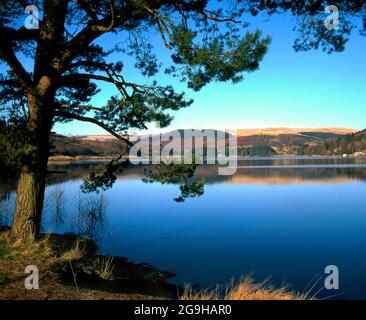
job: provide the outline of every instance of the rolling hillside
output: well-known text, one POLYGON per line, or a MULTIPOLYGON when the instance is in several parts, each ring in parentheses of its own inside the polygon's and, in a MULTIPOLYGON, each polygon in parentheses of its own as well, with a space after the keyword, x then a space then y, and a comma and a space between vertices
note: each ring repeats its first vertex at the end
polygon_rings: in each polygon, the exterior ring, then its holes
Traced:
POLYGON ((361 131, 341 136, 335 139, 327 139, 319 143, 315 144, 303 145, 303 154, 316 155, 345 155, 343 154, 352 155, 362 155, 366 154, 366 129, 361 131))
POLYGON ((124 151, 125 147, 124 143, 114 138, 105 140, 93 140, 83 139, 79 137, 67 137, 60 135, 56 134, 51 136, 51 146, 52 144, 51 155, 54 156, 69 156, 73 157, 78 156, 106 156, 117 155, 124 151))
MULTIPOLYGON (((349 154, 366 151, 366 144, 365 131, 355 133, 355 130, 344 128, 270 128, 266 129, 252 129, 238 130, 238 154, 241 156, 259 156, 282 155, 340 155, 345 153, 349 154)), ((59 135, 53 135, 52 140, 53 147, 52 155, 80 156, 107 156, 119 154, 124 150, 125 144, 111 136, 107 135, 90 135, 71 137, 67 137, 59 135)), ((210 142, 205 139, 204 140, 205 147, 210 142)), ((169 142, 161 143, 162 147, 169 142)))

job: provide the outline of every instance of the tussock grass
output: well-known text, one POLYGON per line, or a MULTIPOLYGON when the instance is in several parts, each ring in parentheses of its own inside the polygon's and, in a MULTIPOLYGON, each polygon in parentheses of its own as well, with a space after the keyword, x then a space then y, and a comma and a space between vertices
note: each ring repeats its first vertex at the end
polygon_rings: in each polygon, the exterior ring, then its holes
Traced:
POLYGON ((98 257, 93 260, 93 262, 84 267, 84 271, 90 274, 95 274, 100 278, 106 280, 113 280, 113 273, 115 265, 114 264, 113 259, 115 258, 108 256, 101 256, 103 257, 98 257))
POLYGON ((114 268, 113 259, 115 258, 108 256, 103 256, 95 259, 93 265, 92 263, 92 268, 93 272, 99 276, 101 278, 105 280, 111 280, 113 276, 113 272, 114 268))
POLYGON ((208 289, 197 291, 189 284, 186 284, 183 293, 179 296, 179 300, 219 300, 223 297, 220 296, 219 289, 218 287, 212 290, 213 289, 208 289))
POLYGON ((228 300, 303 300, 303 295, 295 292, 291 290, 285 285, 279 288, 275 288, 270 282, 269 278, 259 283, 254 283, 253 278, 247 277, 241 281, 237 284, 233 284, 226 294, 225 299, 228 300))
POLYGON ((86 251, 85 242, 81 240, 83 239, 78 238, 72 248, 62 253, 60 257, 61 260, 71 261, 75 260, 79 260, 84 256, 85 256, 86 251))
POLYGON ((35 260, 49 258, 53 256, 53 251, 49 243, 50 237, 47 235, 40 239, 35 241, 30 241, 15 243, 11 243, 8 238, 9 232, 7 231, 3 233, 2 239, 6 244, 6 250, 8 250, 7 257, 11 259, 14 258, 19 259, 17 260, 31 258, 35 260))
POLYGON ((199 291, 195 291, 193 287, 189 285, 186 285, 184 292, 179 298, 181 300, 303 300, 308 298, 304 295, 291 290, 285 285, 279 288, 275 288, 270 282, 269 278, 256 284, 251 277, 245 277, 236 283, 232 281, 226 286, 225 290, 220 290, 219 286, 212 290, 207 289, 199 291))

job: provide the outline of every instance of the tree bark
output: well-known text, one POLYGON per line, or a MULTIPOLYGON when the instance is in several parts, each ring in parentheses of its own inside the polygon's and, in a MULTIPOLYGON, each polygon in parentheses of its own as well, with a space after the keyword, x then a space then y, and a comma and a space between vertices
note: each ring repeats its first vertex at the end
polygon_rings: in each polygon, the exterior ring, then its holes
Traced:
POLYGON ((47 165, 49 153, 49 139, 52 125, 54 92, 51 88, 51 81, 45 77, 28 96, 29 117, 26 126, 25 149, 20 173, 17 186, 16 204, 13 216, 13 222, 10 234, 10 241, 14 243, 19 243, 36 239, 40 232, 41 218, 43 207, 45 187, 45 182, 47 171, 47 165))
POLYGON ((40 167, 38 171, 34 170, 31 171, 24 168, 20 175, 17 187, 16 207, 15 208, 12 227, 10 235, 10 238, 13 243, 18 243, 26 241, 33 241, 38 236, 40 231, 41 217, 43 207, 45 184, 45 176, 44 169, 40 167))

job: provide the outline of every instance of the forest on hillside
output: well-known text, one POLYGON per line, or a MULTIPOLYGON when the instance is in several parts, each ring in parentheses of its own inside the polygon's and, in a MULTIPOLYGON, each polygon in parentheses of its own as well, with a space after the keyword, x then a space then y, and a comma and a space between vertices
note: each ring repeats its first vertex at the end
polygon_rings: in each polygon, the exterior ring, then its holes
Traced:
POLYGON ((300 155, 341 155, 345 154, 349 155, 366 153, 366 130, 363 130, 353 134, 348 134, 340 137, 336 139, 328 139, 319 143, 311 145, 307 145, 305 144, 300 147, 298 153, 300 155))

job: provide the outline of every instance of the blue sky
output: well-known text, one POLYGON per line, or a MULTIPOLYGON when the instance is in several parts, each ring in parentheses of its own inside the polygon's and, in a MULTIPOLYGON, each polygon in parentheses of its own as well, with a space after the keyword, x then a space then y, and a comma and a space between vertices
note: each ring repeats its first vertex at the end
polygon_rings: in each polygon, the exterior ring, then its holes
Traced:
MULTIPOLYGON (((156 77, 161 84, 173 84, 177 91, 185 91, 187 96, 194 99, 193 105, 187 109, 172 113, 175 118, 169 129, 184 128, 216 128, 220 129, 237 128, 292 127, 345 127, 359 129, 365 128, 366 111, 365 104, 366 99, 365 80, 366 61, 365 56, 365 37, 361 37, 356 30, 352 35, 344 52, 328 54, 321 51, 296 52, 291 48, 297 33, 292 30, 296 21, 288 14, 269 17, 245 17, 250 23, 249 30, 261 29, 264 35, 269 34, 272 38, 272 42, 259 70, 250 74, 246 74, 244 80, 238 84, 224 83, 211 83, 199 92, 193 92, 178 80, 161 73, 156 77)), ((103 130, 91 124, 74 122, 55 126, 54 130, 63 134, 106 134, 103 130)), ((124 61, 125 66, 124 73, 126 80, 141 83, 151 83, 152 79, 144 78, 133 66, 133 60, 129 57, 115 54, 112 58, 124 61)), ((158 58, 166 67, 170 56, 168 51, 162 46, 162 42, 157 32, 148 35, 155 48, 158 58)), ((102 85, 102 92, 93 99, 93 105, 102 106, 113 92, 114 88, 108 85, 102 85)), ((107 35, 97 41, 105 46, 110 46, 117 41, 123 41, 123 36, 107 35)))

